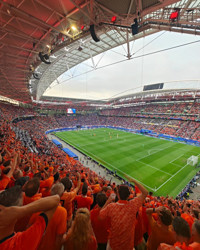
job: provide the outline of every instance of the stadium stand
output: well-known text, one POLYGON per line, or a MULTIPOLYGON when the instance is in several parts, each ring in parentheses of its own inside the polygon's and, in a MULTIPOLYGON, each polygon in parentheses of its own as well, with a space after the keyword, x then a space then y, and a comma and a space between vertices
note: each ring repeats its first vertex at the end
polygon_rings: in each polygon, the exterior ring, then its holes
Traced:
MULTIPOLYGON (((147 107, 137 107, 104 110, 91 114, 72 116, 41 116, 32 109, 20 108, 10 105, 0 104, 1 120, 0 137, 1 141, 0 156, 1 163, 0 170, 1 177, 0 182, 0 245, 1 249, 27 249, 24 243, 28 241, 29 249, 61 249, 61 244, 66 249, 98 249, 107 249, 124 249, 130 249, 144 247, 147 240, 147 249, 176 249, 177 245, 181 249, 200 249, 199 219, 200 213, 200 202, 196 200, 188 200, 182 197, 196 184, 197 178, 194 178, 176 199, 169 197, 156 197, 151 193, 147 195, 147 190, 133 179, 127 178, 129 182, 135 183, 135 189, 124 185, 117 186, 88 168, 78 161, 66 156, 63 151, 46 138, 45 134, 46 130, 59 127, 73 127, 77 124, 86 125, 108 125, 139 129, 150 129, 157 132, 180 136, 185 136, 199 140, 199 123, 193 121, 175 120, 148 117, 140 118, 133 118, 134 112, 144 112, 159 113, 162 107, 151 105, 147 107), (34 234, 34 245, 30 246, 29 238, 34 234), (180 223, 185 224, 185 229, 176 229, 180 223), (172 225, 177 235, 171 237, 165 237, 172 234, 172 225), (46 228, 46 235, 42 236, 46 228), (105 232, 109 228, 110 234, 105 232)), ((169 105, 164 109, 174 111, 186 109, 190 110, 190 114, 199 113, 199 105, 190 105, 179 105, 169 105)))
MULTIPOLYGON (((200 171, 196 170, 200 165, 194 166, 191 180, 176 197, 164 196, 156 196, 135 179, 125 175, 121 176, 97 162, 92 167, 88 163, 91 159, 85 154, 82 161, 73 151, 72 145, 63 145, 62 141, 50 132, 59 129, 79 128, 83 126, 87 129, 93 126, 109 126, 131 130, 131 133, 143 133, 145 138, 159 140, 151 137, 158 137, 165 140, 178 140, 182 143, 200 147, 200 101, 199 80, 164 82, 144 86, 146 80, 150 82, 151 78, 142 74, 149 63, 142 58, 166 51, 194 44, 198 45, 199 39, 170 47, 147 51, 149 44, 167 32, 199 36, 200 32, 199 20, 200 16, 199 0, 114 0, 57 0, 0 0, 0 101, 0 164, 0 250, 97 250, 157 250, 200 250, 200 171), (137 81, 140 87, 135 86, 134 78, 130 79, 132 89, 123 91, 124 96, 116 97, 122 94, 114 93, 113 98, 97 100, 45 96, 53 89, 67 81, 82 75, 109 65, 117 65, 120 61, 115 60, 121 55, 123 61, 129 62, 141 57, 142 69, 132 68, 128 74, 138 71, 140 76, 137 81), (152 41, 144 41, 142 48, 137 49, 135 40, 156 34, 152 41), (103 56, 111 49, 116 49, 113 54, 113 60, 108 60, 103 56), (122 44, 124 48, 122 55, 118 50, 122 44), (106 170, 106 176, 101 175, 101 169, 106 170), (65 111, 69 109, 77 114, 70 114, 65 111), (80 63, 85 63, 84 67, 77 67, 80 63)), ((89 77, 85 77, 82 81, 80 92, 84 92, 81 98, 92 97, 89 90, 89 77)), ((174 61, 177 65, 178 54, 172 53, 169 66, 166 60, 165 67, 172 68, 174 61)), ((183 70, 190 72, 189 68, 195 71, 188 60, 183 70)), ((154 65, 156 80, 160 79, 158 69, 154 65)), ((169 181, 173 175, 166 172, 169 181)), ((101 83, 100 92, 104 80, 99 77, 101 83)), ((108 77, 108 83, 115 80, 108 77)), ((192 54, 187 55, 194 61, 192 54)), ((153 167, 156 173, 160 170, 153 167)))

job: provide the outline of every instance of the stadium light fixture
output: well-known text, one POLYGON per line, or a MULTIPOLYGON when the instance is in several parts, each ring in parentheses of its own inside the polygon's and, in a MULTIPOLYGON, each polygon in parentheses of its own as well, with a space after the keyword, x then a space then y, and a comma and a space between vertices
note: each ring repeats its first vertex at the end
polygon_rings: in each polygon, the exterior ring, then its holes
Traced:
POLYGON ((76 30, 77 32, 77 27, 74 25, 72 25, 71 28, 71 30, 75 32, 76 30))
POLYGON ((118 17, 114 16, 111 18, 111 22, 114 23, 115 23, 117 18, 118 17))
POLYGON ((173 21, 178 20, 179 14, 180 9, 178 8, 174 9, 174 10, 170 15, 170 20, 173 21))

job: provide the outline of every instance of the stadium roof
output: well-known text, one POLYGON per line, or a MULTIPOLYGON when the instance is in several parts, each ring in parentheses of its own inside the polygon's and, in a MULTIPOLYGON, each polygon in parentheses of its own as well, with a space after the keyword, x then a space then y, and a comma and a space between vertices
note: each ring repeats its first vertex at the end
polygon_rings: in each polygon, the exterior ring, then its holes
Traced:
MULTIPOLYGON (((0 70, 1 81, 0 88, 0 95, 24 102, 30 102, 31 98, 39 100, 44 92, 53 81, 57 79, 60 75, 74 66, 96 55, 125 43, 129 46, 129 42, 138 38, 152 34, 161 30, 169 30, 184 33, 195 34, 199 34, 200 28, 198 21, 200 17, 200 9, 199 0, 122 0, 67 0, 63 1, 49 0, 36 0, 32 1, 28 0, 0 0, 0 53, 1 57, 0 70), (137 17, 138 25, 138 33, 133 36, 131 26, 137 17), (179 12, 178 19, 174 22, 170 21, 170 15, 175 10, 179 12), (91 36, 90 27, 94 23, 94 30, 92 33, 100 39, 100 42, 95 42, 91 36), (116 20, 113 24, 111 20, 112 16, 116 16, 116 20), (74 31, 71 25, 75 26, 74 31), (50 60, 51 64, 47 64, 50 60)), ((128 51, 127 58, 130 56, 128 51)))
MULTIPOLYGON (((174 102, 185 101, 183 102, 189 101, 200 100, 200 88, 197 89, 193 88, 183 89, 169 88, 164 89, 160 89, 144 91, 139 91, 134 93, 130 95, 125 95, 118 97, 112 98, 108 100, 93 100, 83 99, 67 98, 59 97, 43 96, 40 101, 37 102, 39 108, 40 107, 52 109, 56 108, 60 109, 63 105, 63 107, 69 106, 67 107, 87 107, 102 108, 125 107, 142 104, 161 101, 163 102, 176 101, 174 102)), ((167 84, 174 85, 174 82, 166 83, 167 84)))

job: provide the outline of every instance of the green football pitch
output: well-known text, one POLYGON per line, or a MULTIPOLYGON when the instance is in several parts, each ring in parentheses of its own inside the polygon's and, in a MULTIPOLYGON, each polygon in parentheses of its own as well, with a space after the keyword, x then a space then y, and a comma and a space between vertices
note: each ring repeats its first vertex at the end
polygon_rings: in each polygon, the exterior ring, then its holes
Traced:
POLYGON ((197 156, 200 155, 200 148, 198 147, 166 140, 155 138, 114 129, 104 128, 100 128, 96 129, 82 130, 76 131, 58 132, 54 134, 64 141, 103 165, 108 169, 116 171, 118 175, 122 177, 126 174, 134 178, 145 186, 149 191, 153 191, 154 195, 169 195, 175 197, 187 184, 193 177, 197 171, 193 166, 187 165, 187 159, 193 155, 197 156))

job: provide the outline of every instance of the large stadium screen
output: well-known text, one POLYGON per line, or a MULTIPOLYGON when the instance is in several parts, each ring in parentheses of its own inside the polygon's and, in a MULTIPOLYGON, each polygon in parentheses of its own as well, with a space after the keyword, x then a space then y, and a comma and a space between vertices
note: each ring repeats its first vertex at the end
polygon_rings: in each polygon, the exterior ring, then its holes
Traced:
POLYGON ((158 83, 158 84, 144 85, 143 91, 152 90, 159 89, 163 89, 164 83, 158 83))
POLYGON ((76 114, 76 109, 68 108, 67 110, 67 114, 76 114))

